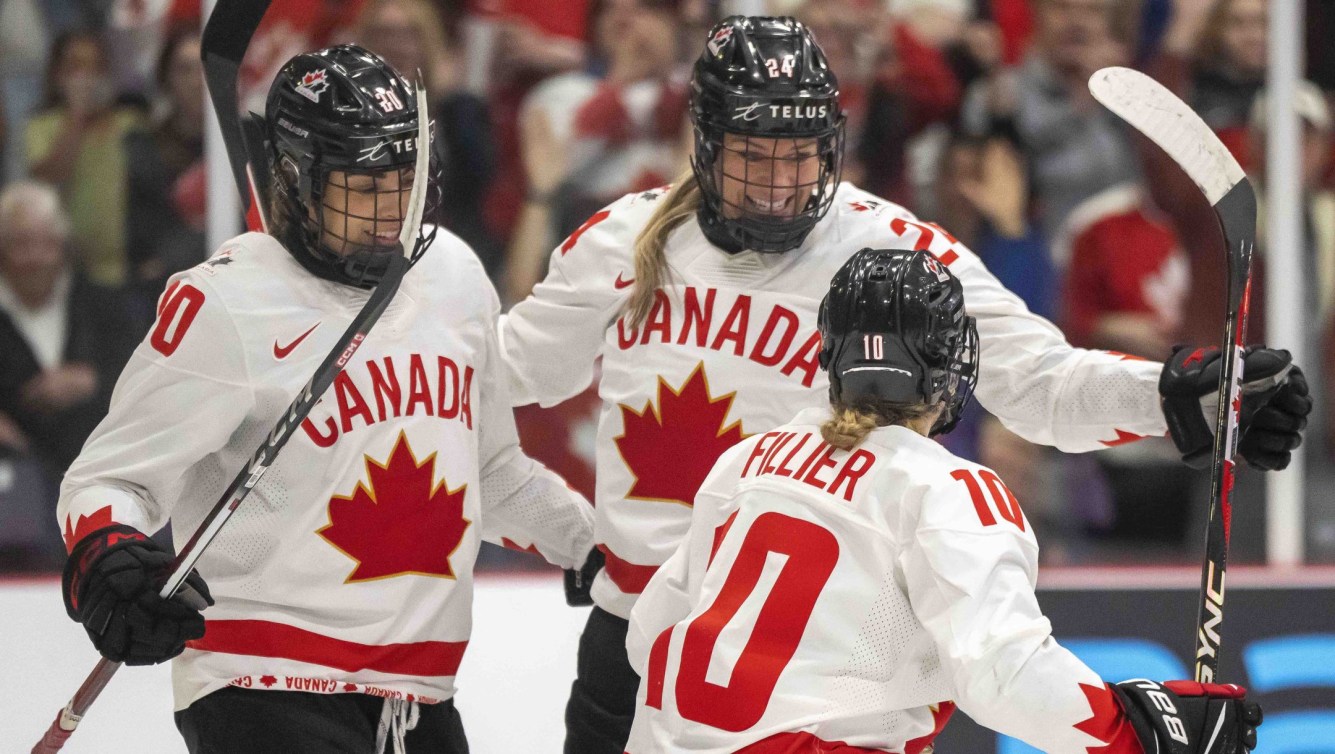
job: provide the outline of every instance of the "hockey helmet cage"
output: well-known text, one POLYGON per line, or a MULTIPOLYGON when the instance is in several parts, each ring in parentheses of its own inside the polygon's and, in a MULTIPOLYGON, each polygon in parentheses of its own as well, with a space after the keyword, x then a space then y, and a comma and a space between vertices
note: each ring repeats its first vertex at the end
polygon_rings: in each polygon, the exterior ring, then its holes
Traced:
MULTIPOLYGON (((268 92, 265 117, 275 214, 281 218, 273 232, 298 262, 317 277, 363 288, 376 286, 388 266, 390 246, 374 239, 352 238, 345 218, 342 231, 325 222, 328 215, 357 218, 385 225, 385 231, 371 234, 377 238, 397 237, 396 227, 402 223, 397 210, 382 208, 381 202, 405 203, 416 158, 418 111, 414 87, 378 55, 349 43, 295 56, 281 68, 268 92), (376 192, 373 216, 353 215, 346 204, 335 207, 329 189, 331 174, 380 176, 398 170, 400 178, 398 189, 376 192), (333 239, 339 248, 330 248, 329 239, 333 239)), ((412 180, 429 180, 422 230, 425 238, 410 261, 415 263, 435 235, 435 226, 426 226, 426 218, 435 217, 440 204, 440 161, 432 149, 429 176, 414 176, 412 180)))
POLYGON ((793 18, 730 16, 712 28, 692 74, 689 110, 694 129, 693 171, 704 198, 698 215, 703 232, 716 247, 735 253, 744 250, 779 253, 797 248, 831 207, 842 167, 845 119, 839 104, 837 79, 809 28, 793 18), (742 201, 725 197, 724 182, 740 182, 748 191, 742 201), (807 142, 812 146, 788 142, 787 149, 777 146, 789 138, 807 142), (725 150, 729 134, 740 148, 725 150))

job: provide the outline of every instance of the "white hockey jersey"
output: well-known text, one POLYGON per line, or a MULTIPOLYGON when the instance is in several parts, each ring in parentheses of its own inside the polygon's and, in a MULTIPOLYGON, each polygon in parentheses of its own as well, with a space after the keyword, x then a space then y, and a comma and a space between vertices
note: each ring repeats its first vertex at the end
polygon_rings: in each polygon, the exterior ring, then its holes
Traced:
POLYGON ((642 677, 628 754, 667 752, 800 754, 806 752, 926 752, 956 706, 976 721, 1054 754, 1141 754, 1139 742, 1111 692, 1096 674, 1056 642, 1035 598, 1038 546, 1016 499, 992 471, 956 457, 933 441, 903 426, 880 427, 852 451, 838 451, 822 441, 819 430, 830 410, 806 409, 789 424, 747 440, 725 453, 700 490, 687 538, 649 583, 632 612, 627 644, 631 665, 642 677))
POLYGON ((1031 312, 987 271, 977 257, 939 228, 916 221, 907 210, 842 183, 830 210, 797 251, 783 254, 725 253, 709 243, 695 221, 674 229, 666 248, 671 274, 642 328, 627 325, 624 310, 634 279, 633 243, 665 192, 658 190, 626 196, 593 216, 553 253, 547 278, 503 319, 501 338, 515 403, 555 404, 589 386, 595 359, 603 357, 599 392, 604 402, 597 438, 596 537, 607 556, 607 566, 594 582, 593 599, 603 609, 627 618, 636 595, 685 534, 695 491, 723 450, 747 436, 774 428, 803 408, 825 404, 828 383, 818 364, 817 310, 836 270, 860 248, 911 247, 933 251, 963 282, 968 313, 977 318, 982 366, 976 394, 983 406, 1025 439, 1071 451, 1088 451, 1167 431, 1156 388, 1160 365, 1112 353, 1071 348, 1057 328, 1031 312))
MULTIPOLYGON (((518 445, 495 328, 500 303, 477 258, 463 242, 442 229, 346 367, 197 564, 218 603, 205 611, 206 634, 174 661, 175 706, 180 709, 219 687, 362 693, 430 702, 448 699, 471 632, 472 569, 482 539, 536 552, 563 568, 580 564, 593 544, 592 510, 563 480, 523 455, 518 445)), ((158 320, 119 378, 109 411, 64 479, 57 513, 69 542, 114 520, 152 533, 171 520, 178 547, 194 531, 364 304, 370 293, 316 278, 304 271, 272 237, 252 232, 232 240, 207 262, 174 277, 159 303, 158 320)))

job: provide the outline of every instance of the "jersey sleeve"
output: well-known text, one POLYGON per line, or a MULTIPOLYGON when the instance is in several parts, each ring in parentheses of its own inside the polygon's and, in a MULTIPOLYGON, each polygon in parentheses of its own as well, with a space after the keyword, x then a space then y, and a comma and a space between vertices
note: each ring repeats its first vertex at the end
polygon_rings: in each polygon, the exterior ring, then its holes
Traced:
MULTIPOLYGON (((1124 716, 1102 679, 1051 637, 1051 626, 1040 610, 1035 592, 1038 547, 1017 506, 1007 519, 994 501, 975 498, 965 480, 945 476, 921 497, 921 515, 916 525, 908 526, 900 563, 913 610, 936 644, 942 668, 954 690, 957 706, 980 724, 1055 754, 1085 754, 1115 740, 1119 745, 1105 750, 1122 754, 1127 729, 1124 716)), ((979 475, 971 468, 956 473, 979 475)), ((985 480, 976 489, 989 488, 985 480)))
POLYGON ((481 535, 484 540, 514 549, 533 551, 551 563, 564 568, 576 568, 582 565, 593 546, 593 508, 581 495, 570 488, 561 477, 524 454, 520 448, 497 335, 493 316, 488 317, 488 348, 480 384, 480 481, 483 516, 481 535))
POLYGON ((514 405, 538 404, 552 406, 583 391, 592 382, 594 362, 607 331, 632 289, 634 273, 630 252, 644 208, 631 206, 635 198, 630 195, 597 212, 552 252, 548 274, 525 300, 515 305, 501 320, 500 337, 507 369, 510 394, 514 405))
POLYGON ((112 523, 123 523, 150 533, 164 526, 182 493, 183 472, 209 454, 221 449, 251 410, 254 401, 240 334, 221 296, 194 270, 175 275, 159 303, 158 317, 151 331, 135 350, 115 385, 107 415, 94 431, 64 477, 57 509, 58 521, 69 548, 85 534, 112 523))
MULTIPOLYGON (((1157 384, 1162 365, 1120 353, 1074 348, 1051 322, 1033 313, 987 270, 976 255, 944 232, 928 230, 931 236, 919 234, 917 242, 940 258, 964 284, 966 311, 976 318, 980 344, 980 372, 975 394, 981 404, 1011 431, 1033 443, 1054 446, 1066 452, 1082 452, 1101 449, 1143 437, 1164 435, 1168 428, 1160 406, 1157 384)), ((910 219, 899 226, 908 235, 919 233, 924 225, 910 219)))

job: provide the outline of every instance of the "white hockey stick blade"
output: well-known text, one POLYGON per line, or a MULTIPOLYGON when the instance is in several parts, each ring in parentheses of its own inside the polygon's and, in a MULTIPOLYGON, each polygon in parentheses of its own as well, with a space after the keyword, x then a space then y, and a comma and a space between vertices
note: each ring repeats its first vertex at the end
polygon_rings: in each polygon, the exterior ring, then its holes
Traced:
POLYGON ((1138 71, 1122 67, 1107 67, 1094 72, 1089 81, 1089 88, 1095 99, 1130 124, 1165 151, 1191 177, 1213 206, 1245 177, 1245 172, 1216 135, 1195 112, 1157 81, 1138 71))
POLYGON ((418 116, 417 147, 415 162, 415 174, 409 200, 407 215, 402 226, 399 239, 404 255, 411 259, 421 238, 419 234, 430 182, 430 120, 424 82, 419 70, 414 85, 418 116))

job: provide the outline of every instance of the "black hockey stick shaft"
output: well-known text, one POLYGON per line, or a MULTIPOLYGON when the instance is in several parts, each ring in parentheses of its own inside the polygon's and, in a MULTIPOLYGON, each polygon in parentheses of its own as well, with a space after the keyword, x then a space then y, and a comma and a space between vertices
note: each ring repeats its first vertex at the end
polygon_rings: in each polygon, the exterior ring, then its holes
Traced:
POLYGON ((1246 336, 1251 283, 1251 269, 1256 227, 1256 200, 1251 184, 1244 177, 1215 203, 1214 209, 1223 233, 1227 259, 1228 277, 1224 338, 1221 344, 1221 370, 1215 426, 1210 499, 1196 629, 1195 679, 1203 683, 1214 682, 1217 677, 1224 611, 1226 573, 1235 467, 1233 457, 1237 447, 1241 402, 1242 356, 1246 336))

